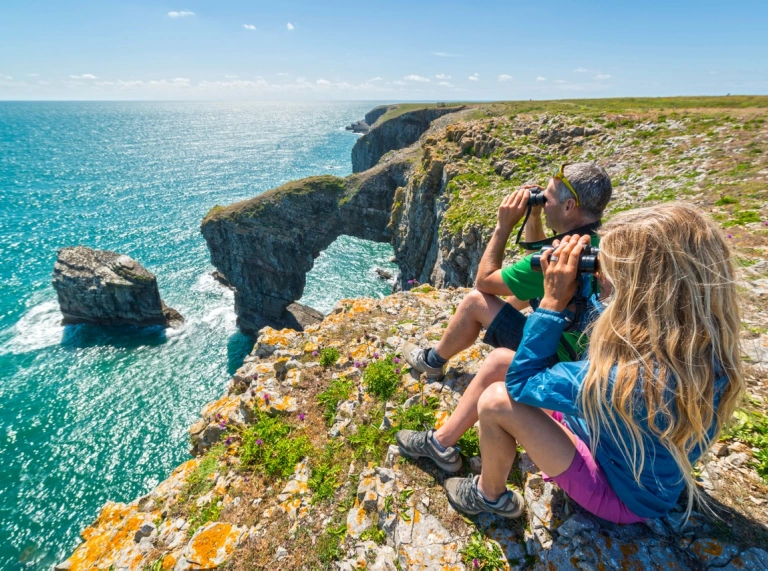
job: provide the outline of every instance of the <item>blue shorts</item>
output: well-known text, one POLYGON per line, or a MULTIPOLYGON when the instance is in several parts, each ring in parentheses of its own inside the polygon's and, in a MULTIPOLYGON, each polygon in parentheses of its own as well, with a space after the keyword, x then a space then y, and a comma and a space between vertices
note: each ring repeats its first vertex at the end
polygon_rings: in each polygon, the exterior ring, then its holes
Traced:
MULTIPOLYGON (((483 342, 497 348, 501 347, 517 351, 522 337, 527 319, 528 318, 510 304, 505 302, 502 308, 489 325, 483 338, 483 342)), ((556 353, 551 358, 548 366, 551 366, 560 361, 556 353)))

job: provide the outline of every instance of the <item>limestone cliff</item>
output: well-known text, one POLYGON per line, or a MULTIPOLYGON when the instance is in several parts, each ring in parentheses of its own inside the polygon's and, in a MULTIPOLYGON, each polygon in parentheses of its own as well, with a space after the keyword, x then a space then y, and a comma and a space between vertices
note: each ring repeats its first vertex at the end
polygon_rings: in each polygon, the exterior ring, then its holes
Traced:
MULTIPOLYGON (((404 111, 391 119, 380 122, 375 125, 366 119, 371 128, 367 134, 359 138, 352 149, 352 161, 353 173, 361 172, 374 166, 387 152, 404 148, 416 142, 422 134, 426 132, 434 120, 444 115, 462 110, 464 106, 417 108, 404 111)), ((391 109, 399 112, 398 106, 391 106, 382 112, 376 119, 391 109)), ((372 116, 373 118, 382 108, 377 108, 372 116)), ((407 109, 411 106, 402 106, 407 109)))

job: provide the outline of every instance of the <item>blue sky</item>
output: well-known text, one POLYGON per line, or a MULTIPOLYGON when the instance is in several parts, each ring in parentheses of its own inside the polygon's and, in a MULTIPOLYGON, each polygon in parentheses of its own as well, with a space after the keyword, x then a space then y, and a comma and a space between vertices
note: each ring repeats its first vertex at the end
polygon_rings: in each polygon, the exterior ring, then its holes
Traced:
POLYGON ((755 94, 768 94, 768 2, 687 1, 601 2, 426 2, 397 0, 385 2, 283 2, 175 0, 1 0, 0 5, 0 99, 128 99, 259 100, 301 99, 424 100, 538 99, 581 97, 755 94))

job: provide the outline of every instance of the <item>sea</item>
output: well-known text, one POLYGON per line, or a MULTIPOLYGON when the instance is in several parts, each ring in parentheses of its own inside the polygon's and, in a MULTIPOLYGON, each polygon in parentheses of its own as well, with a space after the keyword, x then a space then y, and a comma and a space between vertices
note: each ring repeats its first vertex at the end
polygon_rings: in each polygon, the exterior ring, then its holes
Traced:
MULTIPOLYGON (((381 102, 0 102, 0 569, 47 569, 66 558, 79 543, 79 532, 95 519, 106 500, 129 502, 153 488, 189 457, 188 429, 204 404, 219 397, 255 341, 237 330, 232 292, 213 280, 209 253, 199 229, 202 218, 211 207, 248 199, 290 180, 319 174, 348 175, 351 171, 350 152, 358 136, 343 128, 381 102), (58 248, 80 245, 127 254, 156 275, 162 299, 186 318, 182 328, 105 328, 83 325, 63 327, 51 276, 58 248)), ((300 302, 327 313, 340 298, 389 295, 392 286, 378 277, 375 268, 394 269, 391 246, 342 236, 316 259, 300 302)))

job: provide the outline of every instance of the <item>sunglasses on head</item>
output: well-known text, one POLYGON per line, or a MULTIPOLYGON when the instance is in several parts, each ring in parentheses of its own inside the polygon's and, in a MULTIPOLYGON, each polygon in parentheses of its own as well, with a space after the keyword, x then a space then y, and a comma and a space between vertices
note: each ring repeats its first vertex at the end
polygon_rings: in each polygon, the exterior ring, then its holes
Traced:
POLYGON ((552 176, 555 180, 561 181, 569 190, 573 195, 575 199, 576 206, 580 206, 580 201, 578 196, 572 185, 564 175, 564 169, 567 164, 563 164, 552 176))

